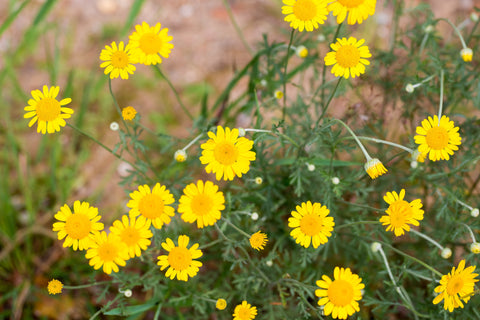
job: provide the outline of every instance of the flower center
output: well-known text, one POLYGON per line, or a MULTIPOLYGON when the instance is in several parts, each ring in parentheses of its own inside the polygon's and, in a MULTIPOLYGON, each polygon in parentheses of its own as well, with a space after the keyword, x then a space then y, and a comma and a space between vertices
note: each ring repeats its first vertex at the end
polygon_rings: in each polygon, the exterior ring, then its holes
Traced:
POLYGON ((192 259, 191 253, 190 252, 187 248, 183 247, 174 247, 170 252, 168 256, 168 260, 169 264, 173 269, 181 271, 181 270, 185 270, 190 266, 192 259))
POLYGON ((247 307, 241 307, 239 311, 238 312, 238 317, 243 320, 249 320, 250 318, 250 309, 247 307))
POLYGON ((360 54, 358 48, 352 45, 348 44, 340 47, 336 53, 336 58, 337 62, 341 67, 346 68, 350 68, 354 67, 358 65, 360 61, 360 54))
POLYGON ((339 3, 345 7, 350 8, 355 8, 364 3, 365 0, 337 0, 339 3))
POLYGON ((198 216, 203 216, 209 214, 213 206, 212 200, 209 195, 201 194, 197 194, 192 200, 191 204, 191 208, 194 214, 198 216))
POLYGON ((61 105, 56 99, 48 97, 45 97, 37 103, 36 110, 37 115, 39 120, 42 121, 52 121, 58 118, 61 112, 61 105))
POLYGON ((454 295, 460 292, 463 287, 464 283, 461 276, 453 276, 448 282, 447 287, 447 291, 448 295, 454 295))
POLYGON ((67 233, 71 238, 76 239, 82 239, 88 236, 91 230, 91 222, 87 215, 80 213, 76 213, 69 216, 66 221, 65 225, 65 229, 67 233))
POLYGON ((316 16, 317 12, 317 7, 314 1, 310 0, 298 0, 293 6, 293 14, 300 20, 304 21, 311 20, 316 16))
POLYGON ((105 262, 108 262, 113 261, 117 258, 118 254, 118 250, 116 245, 112 243, 108 242, 106 242, 101 245, 98 249, 98 255, 101 260, 105 262))
POLYGON ((140 239, 139 231, 135 228, 131 226, 126 228, 122 231, 121 236, 122 241, 130 247, 136 245, 140 239))
POLYGON ((232 165, 237 160, 238 156, 238 150, 233 143, 225 142, 221 142, 216 145, 214 151, 214 156, 215 158, 220 164, 225 165, 232 165))
POLYGON ((126 52, 122 51, 117 51, 113 53, 111 57, 111 63, 113 67, 117 68, 122 69, 127 67, 129 63, 129 58, 126 52))
POLYGON ((312 214, 307 214, 301 219, 300 223, 300 227, 302 231, 302 232, 308 236, 312 236, 316 235, 321 232, 322 224, 323 220, 320 216, 312 214))
POLYGON ((437 126, 438 127, 433 127, 427 131, 426 138, 426 142, 428 146, 432 149, 437 150, 441 150, 448 146, 449 138, 447 130, 443 127, 437 126))
POLYGON ((251 236, 250 239, 249 239, 252 246, 252 247, 257 248, 261 247, 263 245, 264 241, 264 237, 262 234, 256 233, 251 236))
POLYGON ((139 41, 139 47, 144 53, 148 55, 157 53, 161 50, 162 44, 162 42, 160 38, 157 34, 150 32, 151 33, 146 33, 142 35, 139 41))
POLYGON ((389 212, 387 212, 390 216, 390 222, 393 227, 398 228, 399 228, 406 224, 408 219, 412 216, 412 209, 409 203, 404 200, 398 200, 391 204, 389 208, 386 210, 389 212))
POLYGON ((139 210, 140 212, 145 218, 150 219, 154 219, 160 217, 164 210, 164 204, 162 200, 158 195, 154 194, 147 194, 140 200, 139 205, 139 210))
POLYGON ((336 306, 342 307, 347 305, 351 303, 353 299, 354 292, 353 287, 350 283, 344 280, 338 279, 332 282, 329 287, 327 294, 330 301, 336 306))

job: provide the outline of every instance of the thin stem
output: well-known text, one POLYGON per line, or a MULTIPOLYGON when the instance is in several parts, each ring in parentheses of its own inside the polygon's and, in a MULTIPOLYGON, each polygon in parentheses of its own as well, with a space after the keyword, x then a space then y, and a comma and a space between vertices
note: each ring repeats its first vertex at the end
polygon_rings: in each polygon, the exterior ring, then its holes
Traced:
POLYGON ((370 155, 368 153, 365 148, 360 141, 354 132, 350 129, 348 125, 345 124, 342 120, 338 119, 332 119, 332 122, 338 122, 343 125, 352 136, 359 146, 361 150, 366 158, 367 162, 372 159, 370 155))
POLYGON ((271 283, 271 280, 267 277, 263 271, 261 271, 257 264, 252 261, 248 253, 243 246, 238 247, 242 250, 250 264, 255 268, 258 273, 267 283, 271 283))
POLYGON ((474 234, 472 230, 467 224, 463 223, 460 223, 468 229, 469 233, 473 243, 476 243, 476 240, 474 234))
POLYGON ((179 95, 177 91, 167 76, 163 73, 158 65, 154 65, 154 69, 164 78, 169 86, 173 92, 175 96, 177 101, 180 105, 183 110, 189 118, 189 119, 193 121, 194 119, 190 112, 189 111, 185 106, 181 100, 179 95))
MULTIPOLYGON (((104 306, 93 315, 89 318, 89 320, 93 320, 94 319, 101 313, 105 310, 107 306, 104 306)), ((118 294, 113 300, 109 302, 108 306, 113 305, 117 300, 123 296, 123 294, 118 294)))
MULTIPOLYGON (((326 72, 326 65, 327 64, 323 63, 322 78, 321 88, 322 88, 321 97, 322 105, 325 97, 325 90, 326 72)), ((340 31, 341 27, 343 24, 343 22, 338 25, 338 26, 331 42, 330 43, 330 44, 335 43, 336 40, 340 31)))
POLYGON ((226 9, 228 15, 234 27, 237 34, 241 40, 246 49, 247 49, 252 56, 254 55, 254 52, 247 42, 244 36, 235 19, 232 11, 230 6, 227 1, 228 0, 222 0, 223 3, 226 9))
POLYGON ((286 54, 284 69, 283 82, 283 103, 282 116, 282 120, 285 121, 286 111, 286 99, 287 95, 286 91, 287 73, 287 69, 289 58, 291 45, 292 45, 295 29, 292 29, 288 46, 286 54))
POLYGON ((109 283, 111 283, 111 281, 100 281, 102 282, 97 282, 88 284, 73 286, 64 285, 63 288, 66 289, 79 289, 86 288, 94 286, 101 285, 109 283))
POLYGON ((112 82, 110 77, 107 79, 109 80, 108 85, 109 83, 109 91, 114 102, 115 107, 121 119, 123 124, 126 129, 129 136, 131 137, 131 133, 130 132, 129 127, 126 122, 122 115, 122 112, 120 107, 117 101, 113 92, 112 86, 112 82))
POLYGON ((392 146, 399 148, 408 152, 412 154, 416 151, 402 145, 384 140, 379 139, 375 138, 360 136, 358 136, 358 139, 363 140, 367 140, 392 146))
POLYGON ((248 238, 250 238, 251 235, 247 234, 246 232, 242 230, 227 219, 222 220, 226 222, 229 224, 229 225, 235 229, 240 233, 248 238))
POLYGON ((257 129, 250 128, 246 128, 248 129, 243 129, 247 132, 253 132, 268 133, 273 133, 269 130, 257 129))
POLYGON ((410 231, 415 234, 425 239, 433 244, 441 250, 444 250, 444 247, 434 240, 428 236, 424 234, 413 229, 410 230, 410 231))
POLYGON ((317 121, 316 125, 317 127, 320 121, 323 117, 327 110, 335 94, 340 83, 343 78, 343 77, 344 76, 340 77, 339 78, 336 85, 329 98, 329 99, 324 107, 320 116, 317 121))
POLYGON ((443 69, 441 69, 440 76, 440 100, 439 104, 438 121, 438 125, 440 125, 440 120, 442 115, 443 107, 444 86, 444 73, 443 69))
POLYGON ((458 28, 449 20, 445 18, 440 18, 437 20, 442 21, 444 21, 448 23, 454 30, 460 39, 462 46, 464 49, 467 48, 466 44, 458 28))

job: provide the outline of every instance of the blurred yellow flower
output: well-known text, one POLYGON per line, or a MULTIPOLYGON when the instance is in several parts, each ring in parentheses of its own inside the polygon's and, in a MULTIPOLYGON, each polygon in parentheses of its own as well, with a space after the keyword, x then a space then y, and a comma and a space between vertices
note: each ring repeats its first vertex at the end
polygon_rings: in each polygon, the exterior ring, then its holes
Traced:
POLYGON ((216 308, 219 310, 224 310, 226 308, 227 304, 226 300, 224 299, 218 299, 216 302, 216 308))
POLYGON ((319 24, 324 24, 328 14, 327 5, 327 0, 283 0, 282 13, 287 16, 283 19, 287 22, 290 22, 290 27, 297 29, 301 32, 305 31, 312 31, 319 28, 319 24))
POLYGON ((374 14, 376 5, 376 0, 336 0, 328 5, 327 9, 332 12, 333 16, 337 16, 337 23, 339 24, 343 22, 348 16, 347 23, 351 25, 356 23, 360 24, 370 16, 374 14))
POLYGON ((123 215, 121 220, 115 220, 112 225, 109 229, 111 233, 116 235, 127 245, 128 253, 130 258, 139 257, 142 250, 146 250, 151 243, 151 239, 153 235, 149 228, 149 224, 144 216, 135 217, 123 215))
POLYGON ((134 119, 137 113, 136 109, 134 107, 130 106, 129 106, 122 109, 122 117, 125 121, 129 121, 134 119))
POLYGON ((372 178, 370 179, 375 179, 380 176, 384 174, 388 171, 380 161, 379 159, 375 158, 368 160, 364 166, 365 170, 370 177, 372 178))
POLYGON ((54 279, 52 279, 52 280, 48 282, 47 289, 49 294, 53 295, 58 294, 62 292, 63 284, 63 283, 58 280, 54 279))
POLYGON ((161 25, 159 22, 154 26, 150 27, 148 23, 142 21, 142 24, 134 26, 136 31, 129 36, 129 44, 136 50, 137 56, 136 55, 137 62, 146 65, 154 65, 162 63, 162 58, 168 58, 174 45, 169 42, 174 38, 168 35, 168 28, 161 29, 161 25))
POLYGON ((94 267, 95 271, 96 270, 103 266, 103 271, 107 274, 111 274, 111 272, 118 272, 119 270, 118 265, 125 266, 128 259, 129 261, 128 246, 122 241, 120 237, 112 233, 107 234, 104 230, 102 232, 94 236, 94 243, 91 248, 87 250, 85 257, 90 260, 89 265, 94 267))
POLYGON ((254 306, 250 306, 252 305, 246 302, 248 301, 242 301, 242 304, 237 305, 234 310, 233 316, 233 320, 254 320, 257 314, 257 308, 254 306))
POLYGON ((252 234, 250 238, 249 239, 250 244, 252 248, 259 251, 264 249, 264 247, 268 241, 268 238, 266 234, 261 232, 262 231, 257 231, 256 233, 252 234))

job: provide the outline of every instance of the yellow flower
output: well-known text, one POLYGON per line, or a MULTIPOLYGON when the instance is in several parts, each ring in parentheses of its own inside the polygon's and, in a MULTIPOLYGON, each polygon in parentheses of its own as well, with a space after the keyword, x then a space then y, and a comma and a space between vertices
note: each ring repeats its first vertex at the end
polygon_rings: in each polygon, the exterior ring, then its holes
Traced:
POLYGON ((192 223, 196 221, 198 228, 202 228, 205 226, 210 226, 215 224, 215 222, 221 218, 221 212, 224 208, 225 199, 222 191, 218 191, 218 187, 210 181, 203 182, 202 180, 198 180, 197 184, 191 183, 184 188, 183 193, 179 201, 178 212, 181 213, 181 217, 185 222, 192 223))
POLYGON ((123 41, 121 41, 118 46, 115 42, 111 42, 111 47, 107 45, 102 50, 100 56, 100 60, 105 61, 101 63, 100 67, 105 69, 103 74, 110 74, 110 78, 113 79, 118 78, 119 76, 123 79, 128 79, 129 74, 133 74, 136 69, 134 65, 136 57, 135 52, 130 44, 124 45, 123 41))
POLYGON ((305 46, 301 45, 295 49, 295 51, 296 55, 301 58, 306 58, 308 55, 308 50, 305 46))
POLYGON ((226 300, 224 299, 218 299, 216 302, 216 308, 219 310, 224 310, 226 308, 227 304, 226 300))
POLYGON ((144 22, 140 25, 135 25, 135 31, 129 37, 129 44, 136 49, 137 55, 137 62, 146 65, 154 65, 162 63, 162 58, 168 58, 174 45, 169 42, 174 38, 168 35, 168 28, 161 29, 161 25, 159 22, 154 26, 150 27, 148 23, 144 22))
POLYGON ((366 172, 372 178, 370 179, 375 179, 380 176, 384 174, 388 171, 380 161, 379 159, 375 158, 368 160, 364 167, 366 172))
POLYGON ((134 119, 137 113, 136 109, 134 107, 130 106, 129 106, 122 109, 122 116, 124 120, 129 121, 134 119))
POLYGON ((464 308, 463 300, 466 304, 474 294, 474 283, 479 281, 475 279, 479 274, 474 273, 476 266, 471 266, 465 269, 465 260, 461 260, 457 268, 453 267, 451 272, 447 275, 441 276, 440 285, 435 288, 434 291, 439 294, 433 299, 433 304, 437 304, 443 300, 444 300, 444 309, 450 312, 459 307, 464 308))
POLYGON ((146 250, 151 243, 151 239, 153 235, 149 228, 149 225, 146 218, 142 216, 136 218, 132 216, 123 215, 121 220, 115 220, 110 228, 110 232, 116 235, 127 245, 129 257, 134 258, 135 256, 139 257, 142 250, 146 250))
POLYGON ((334 2, 329 4, 327 9, 332 12, 333 16, 337 16, 337 23, 339 24, 343 22, 346 18, 348 13, 347 23, 351 25, 356 23, 360 24, 370 16, 375 13, 376 0, 335 0, 334 2))
POLYGON ((337 38, 337 42, 330 45, 330 46, 333 51, 327 53, 324 59, 326 66, 334 65, 331 71, 336 77, 342 76, 348 79, 350 76, 354 78, 365 72, 365 65, 369 65, 371 63, 365 58, 370 58, 371 55, 367 46, 361 46, 366 41, 363 39, 358 40, 352 36, 347 39, 345 38, 337 38))
POLYGON ((153 224, 156 229, 162 228, 163 224, 169 224, 173 215, 174 217, 174 207, 168 206, 174 202, 173 196, 167 188, 158 183, 157 183, 151 191, 148 185, 139 186, 138 189, 130 194, 131 200, 127 203, 127 207, 131 208, 128 215, 135 217, 141 215, 147 219, 147 225, 153 224))
POLYGON ((462 58, 465 62, 469 62, 472 61, 473 55, 473 50, 470 48, 463 48, 460 53, 460 54, 462 58))
POLYGON ((128 248, 126 244, 122 241, 120 237, 112 233, 108 234, 104 231, 94 236, 94 244, 91 248, 87 250, 85 257, 90 260, 89 265, 94 267, 95 271, 96 270, 103 266, 103 271, 108 274, 119 271, 118 265, 125 266, 126 262, 129 258, 128 248))
POLYGON ((275 98, 279 100, 283 98, 284 95, 282 91, 280 90, 276 90, 274 93, 275 98))
POLYGON ((294 229, 289 233, 296 241, 298 243, 306 248, 312 243, 314 248, 316 248, 321 244, 327 243, 335 224, 333 217, 328 216, 329 210, 324 206, 319 203, 312 203, 309 201, 302 203, 301 206, 296 206, 296 211, 291 212, 291 216, 288 220, 288 226, 294 229))
POLYGON ((174 157, 175 161, 179 162, 183 162, 187 160, 188 156, 185 150, 181 149, 179 150, 178 150, 174 153, 174 157))
POLYGON ((349 268, 344 269, 337 266, 334 270, 334 278, 333 282, 328 276, 323 275, 321 280, 316 281, 317 286, 321 288, 315 291, 315 295, 320 298, 318 302, 319 306, 324 306, 323 310, 326 316, 332 314, 332 318, 337 319, 347 319, 347 317, 352 315, 360 310, 359 305, 357 301, 361 300, 362 296, 361 290, 365 287, 361 278, 357 275, 352 273, 349 268))
POLYGON ((72 215, 71 209, 66 204, 55 214, 55 218, 60 221, 53 224, 53 231, 58 232, 58 239, 61 240, 65 238, 63 245, 63 247, 73 247, 73 250, 85 250, 91 247, 93 244, 92 236, 98 233, 105 228, 103 223, 98 222, 101 218, 96 207, 90 207, 88 202, 75 201, 73 206, 74 212, 72 215))
POLYGON ((290 22, 290 27, 297 29, 302 33, 304 29, 307 31, 312 31, 319 28, 319 24, 323 24, 327 17, 328 13, 326 0, 283 0, 284 7, 282 5, 282 14, 286 14, 285 21, 290 22))
POLYGON ((41 132, 42 134, 49 133, 53 133, 60 130, 60 127, 64 127, 66 123, 64 119, 70 118, 74 111, 71 108, 61 107, 71 102, 71 98, 66 98, 59 101, 55 99, 59 92, 59 86, 53 86, 49 89, 45 84, 43 87, 43 92, 39 90, 32 90, 31 94, 33 98, 28 100, 28 106, 24 107, 25 115, 24 113, 24 118, 32 118, 28 124, 29 128, 38 121, 37 132, 41 132))
POLYGON ((419 220, 423 220, 424 211, 421 209, 423 205, 420 199, 416 199, 409 203, 407 201, 403 200, 405 195, 405 191, 403 188, 398 195, 395 191, 391 192, 387 192, 384 197, 384 201, 389 204, 389 207, 386 211, 387 215, 382 216, 379 221, 384 225, 388 226, 386 231, 393 231, 396 237, 404 234, 404 230, 408 232, 410 228, 409 224, 417 226, 419 225, 419 220))
POLYGON ((429 155, 429 159, 433 161, 442 160, 450 160, 450 155, 454 155, 454 151, 458 150, 458 145, 461 145, 461 138, 458 132, 459 128, 455 126, 454 122, 449 120, 444 114, 441 118, 439 123, 438 116, 434 115, 433 120, 431 116, 422 121, 422 126, 417 126, 416 131, 417 135, 414 136, 415 143, 419 145, 418 149, 421 153, 429 155))
POLYGON ((256 233, 252 234, 250 238, 249 239, 250 244, 252 248, 259 251, 264 249, 265 244, 268 242, 268 239, 266 234, 261 232, 262 231, 257 231, 256 233))
POLYGON ((250 306, 252 305, 246 302, 248 301, 242 301, 242 304, 237 305, 234 310, 233 316, 233 320, 254 320, 257 314, 257 308, 254 306, 250 306))
POLYGON ((47 289, 49 294, 53 295, 58 294, 62 292, 63 284, 61 281, 54 279, 52 279, 52 280, 48 282, 47 289))
POLYGON ((162 267, 159 269, 163 271, 163 270, 169 267, 165 275, 165 276, 173 280, 176 276, 178 280, 188 281, 188 277, 194 277, 198 272, 203 263, 195 260, 203 255, 202 251, 198 249, 199 245, 198 242, 188 249, 189 237, 185 235, 180 235, 178 238, 178 246, 176 246, 170 238, 166 238, 166 241, 160 245, 168 252, 168 255, 159 255, 157 264, 162 267))
POLYGON ((249 171, 250 167, 250 162, 255 160, 256 156, 255 152, 251 151, 254 142, 244 137, 238 137, 239 133, 238 129, 224 128, 218 125, 216 134, 212 132, 208 132, 209 140, 200 146, 203 150, 200 158, 201 164, 207 164, 205 169, 208 174, 212 172, 216 174, 216 179, 233 180, 235 176, 240 177, 249 171))

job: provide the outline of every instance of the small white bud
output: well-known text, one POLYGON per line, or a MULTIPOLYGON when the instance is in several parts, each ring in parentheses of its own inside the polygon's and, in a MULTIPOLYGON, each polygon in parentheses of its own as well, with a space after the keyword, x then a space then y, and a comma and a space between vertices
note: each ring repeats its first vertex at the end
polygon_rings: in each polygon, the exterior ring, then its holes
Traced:
POLYGON ((415 89, 415 87, 410 83, 408 83, 405 87, 406 92, 411 93, 413 93, 415 89))
POLYGON ((479 216, 479 209, 477 208, 475 208, 471 210, 471 216, 475 218, 479 216))
POLYGON ((447 248, 444 248, 441 252, 441 257, 445 259, 447 259, 451 257, 452 253, 451 249, 446 247, 447 248))
POLYGON ((174 153, 174 159, 178 162, 182 162, 186 161, 188 156, 187 155, 186 151, 182 149, 178 150, 174 153))
POLYGON ((372 252, 376 253, 377 252, 381 249, 382 246, 381 245, 379 242, 374 242, 371 244, 371 248, 372 252))
POLYGON ((332 177, 331 182, 333 183, 331 184, 338 185, 340 183, 340 179, 337 177, 332 177))
POLYGON ((274 264, 273 263, 271 260, 267 260, 269 261, 266 261, 266 265, 270 267, 274 264))
POLYGON ((477 22, 479 19, 479 17, 477 13, 473 12, 470 14, 470 18, 473 22, 477 22))
POLYGON ((246 133, 245 129, 243 128, 238 128, 239 136, 240 137, 244 137, 246 133))
POLYGON ((306 163, 308 171, 313 172, 315 169, 315 165, 307 163, 306 163))
POLYGON ((479 254, 480 252, 480 243, 476 242, 475 242, 470 245, 470 251, 475 254, 479 254))
POLYGON ((301 45, 297 47, 295 51, 297 56, 301 58, 306 58, 308 55, 308 50, 305 46, 301 45))
POLYGON ((124 291, 125 298, 126 297, 131 297, 132 295, 132 290, 128 289, 124 291))
POLYGON ((430 25, 426 26, 424 30, 425 30, 425 33, 432 33, 434 30, 435 29, 434 26, 430 25))
POLYGON ((317 41, 322 42, 323 42, 327 39, 326 38, 324 34, 319 34, 317 37, 317 41))
POLYGON ((255 221, 258 220, 259 216, 257 212, 253 212, 251 215, 251 219, 255 221))
POLYGON ((412 169, 414 169, 418 167, 418 162, 414 160, 412 161, 411 161, 410 165, 412 169))
POLYGON ((263 87, 267 87, 268 83, 267 80, 263 79, 260 81, 260 85, 263 87))
POLYGON ((110 125, 110 129, 113 131, 117 131, 119 128, 119 124, 116 122, 112 122, 110 125))
POLYGON ((255 182, 257 185, 261 185, 263 182, 263 181, 262 177, 257 177, 255 178, 255 182))

